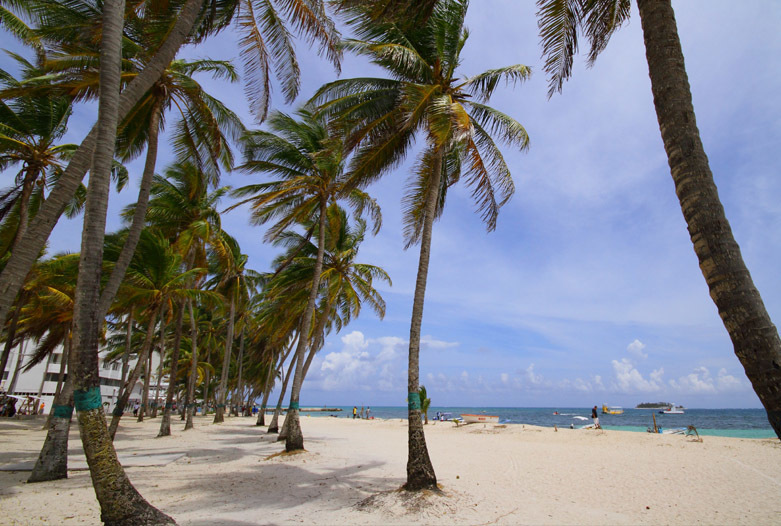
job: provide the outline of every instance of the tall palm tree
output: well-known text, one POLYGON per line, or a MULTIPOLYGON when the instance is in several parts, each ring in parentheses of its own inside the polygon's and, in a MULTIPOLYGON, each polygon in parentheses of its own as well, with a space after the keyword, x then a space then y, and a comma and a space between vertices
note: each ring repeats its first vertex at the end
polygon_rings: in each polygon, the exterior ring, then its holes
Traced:
MULTIPOLYGON (((72 111, 71 99, 63 96, 37 95, 24 95, 0 101, 0 171, 14 165, 20 166, 13 185, 0 196, 0 220, 14 207, 18 206, 13 242, 8 245, 8 250, 14 248, 25 234, 30 214, 30 201, 36 184, 45 185, 47 174, 54 170, 63 170, 63 164, 76 149, 76 144, 57 144, 67 130, 67 123, 72 111)), ((18 54, 10 53, 23 70, 23 77, 21 81, 0 69, 0 85, 1 89, 16 88, 25 85, 40 74, 40 70, 18 54)))
MULTIPOLYGON (((165 36, 142 71, 122 92, 117 109, 117 120, 124 119, 136 104, 153 85, 176 55, 180 47, 191 37, 197 42, 224 28, 237 16, 242 36, 242 53, 249 73, 259 79, 250 90, 253 102, 260 101, 256 115, 263 116, 268 104, 270 61, 277 68, 282 68, 286 95, 293 97, 297 92, 298 68, 284 69, 293 63, 294 53, 288 30, 280 13, 268 2, 263 2, 261 12, 255 12, 254 3, 244 0, 233 0, 221 3, 210 0, 181 0, 166 4, 167 8, 153 11, 169 18, 156 20, 152 27, 165 36), (197 20, 202 25, 193 32, 197 20)), ((42 208, 40 217, 31 224, 21 250, 16 251, 0 275, 0 320, 5 318, 16 295, 63 209, 76 191, 81 180, 89 169, 97 138, 97 128, 93 127, 71 160, 63 175, 61 183, 42 208)), ((339 55, 337 48, 338 34, 325 13, 322 0, 280 0, 282 10, 291 24, 312 43, 320 43, 320 51, 338 65, 339 55)), ((61 4, 54 0, 31 0, 14 5, 15 9, 28 6, 29 12, 50 13, 61 4)), ((55 20, 49 20, 55 40, 62 40, 62 28, 76 28, 68 23, 62 26, 55 20)), ((117 56, 120 35, 113 35, 115 45, 113 49, 117 56)), ((110 63, 101 60, 101 67, 110 63)))
POLYGON ((133 372, 126 381, 114 412, 109 430, 113 438, 133 388, 141 374, 149 356, 154 338, 157 333, 155 329, 163 311, 171 308, 177 300, 186 299, 208 298, 214 300, 218 296, 211 292, 194 289, 191 285, 192 277, 201 273, 204 269, 197 268, 182 270, 182 259, 166 239, 159 234, 147 229, 142 234, 137 253, 128 271, 123 298, 128 304, 145 306, 143 315, 147 320, 146 335, 133 372))
POLYGON ((322 112, 340 117, 354 126, 347 143, 358 146, 350 166, 352 185, 366 185, 399 164, 419 132, 426 134, 426 146, 419 159, 404 199, 407 247, 420 241, 420 254, 410 329, 408 385, 409 449, 406 489, 436 488, 436 477, 428 455, 421 419, 421 405, 419 395, 419 359, 420 337, 433 222, 443 211, 448 188, 463 176, 477 202, 477 208, 489 230, 495 228, 499 208, 511 197, 514 189, 510 171, 491 135, 497 135, 505 142, 522 150, 528 146, 528 135, 517 121, 485 104, 501 81, 517 82, 525 80, 531 72, 526 66, 518 65, 490 70, 472 77, 457 78, 460 56, 469 34, 464 25, 468 0, 443 0, 437 3, 425 24, 413 26, 373 19, 369 10, 360 4, 345 11, 360 40, 346 41, 346 48, 367 57, 390 73, 391 79, 365 78, 339 80, 323 86, 312 99, 311 103, 322 103, 322 112))
POLYGON ((224 421, 224 411, 227 394, 227 388, 234 334, 234 325, 237 309, 244 310, 254 289, 259 281, 260 275, 245 266, 249 257, 242 253, 237 241, 223 232, 222 234, 223 242, 227 249, 225 253, 227 260, 217 257, 213 258, 211 267, 213 276, 211 282, 206 284, 220 291, 226 296, 229 307, 227 329, 220 380, 217 395, 217 402, 214 423, 220 423, 224 421))
MULTIPOLYGON (((781 440, 781 340, 746 266, 722 206, 697 126, 687 74, 671 0, 637 0, 657 118, 676 191, 699 264, 713 300, 732 341, 734 350, 766 411, 771 425, 781 440)), ((602 1, 588 0, 538 0, 538 17, 546 69, 550 78, 549 96, 562 89, 562 84, 571 74, 573 59, 578 47, 577 36, 583 31, 591 46, 587 60, 591 65, 605 48, 614 32, 629 19, 631 0, 602 1)))
POLYGON ((290 423, 286 446, 286 451, 303 450, 303 439, 298 416, 304 357, 316 301, 325 246, 326 212, 329 201, 345 196, 355 208, 357 214, 370 213, 378 229, 380 224, 380 214, 375 202, 365 193, 355 189, 347 191, 344 186, 345 178, 343 172, 345 149, 337 129, 329 126, 328 120, 314 115, 311 111, 303 109, 297 112, 298 120, 279 112, 270 115, 269 126, 273 132, 257 131, 248 136, 245 148, 248 159, 241 169, 248 172, 267 172, 280 178, 276 181, 245 186, 235 191, 234 195, 244 198, 233 207, 251 203, 252 222, 260 224, 275 220, 264 237, 270 241, 276 238, 288 227, 319 217, 318 230, 318 251, 307 304, 299 330, 300 338, 292 361, 296 364, 287 419, 290 423))
MULTIPOLYGON (((174 239, 176 248, 181 255, 186 268, 206 268, 208 264, 207 259, 208 247, 223 259, 227 259, 226 255, 227 251, 223 242, 220 215, 217 209, 219 201, 230 190, 225 186, 209 193, 207 177, 196 165, 186 159, 165 169, 164 177, 155 176, 151 191, 152 196, 146 215, 147 223, 158 229, 169 239, 174 239)), ((190 402, 188 408, 186 430, 193 426, 193 392, 198 360, 198 333, 196 329, 196 319, 192 306, 188 304, 187 308, 191 313, 191 325, 190 338, 192 354, 188 398, 190 402)), ((170 408, 166 408, 160 430, 165 435, 164 423, 167 419, 170 423, 170 408)), ((125 217, 132 217, 135 211, 131 205, 122 212, 125 217)), ((192 286, 196 287, 204 276, 194 276, 192 286)), ((177 329, 182 328, 177 319, 177 329)), ((184 304, 179 307, 185 309, 184 304)))

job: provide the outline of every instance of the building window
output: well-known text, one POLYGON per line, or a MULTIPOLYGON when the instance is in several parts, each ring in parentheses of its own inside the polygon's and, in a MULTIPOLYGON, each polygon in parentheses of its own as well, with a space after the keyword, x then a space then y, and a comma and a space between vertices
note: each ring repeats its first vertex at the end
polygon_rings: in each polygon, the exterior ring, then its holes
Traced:
MULTIPOLYGON (((46 373, 45 377, 45 381, 50 382, 58 382, 59 378, 59 373, 46 373)), ((63 377, 63 382, 67 377, 67 372, 63 377)))

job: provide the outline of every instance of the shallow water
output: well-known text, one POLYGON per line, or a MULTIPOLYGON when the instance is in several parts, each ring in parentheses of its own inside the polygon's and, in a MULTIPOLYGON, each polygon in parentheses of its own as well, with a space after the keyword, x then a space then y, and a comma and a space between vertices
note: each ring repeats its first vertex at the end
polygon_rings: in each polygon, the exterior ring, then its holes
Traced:
MULTIPOLYGON (((747 438, 773 438, 775 434, 769 424, 766 413, 763 409, 685 409, 685 414, 673 415, 660 414, 658 410, 625 408, 623 415, 607 415, 599 414, 601 425, 606 429, 610 429, 643 432, 653 425, 652 414, 655 414, 657 425, 665 429, 695 426, 700 434, 705 435, 747 438)), ((496 407, 436 407, 429 408, 429 418, 433 419, 438 412, 449 412, 455 417, 463 413, 499 415, 501 423, 526 424, 547 427, 557 426, 561 428, 566 428, 573 424, 576 428, 591 423, 591 408, 526 408, 496 407), (588 420, 576 419, 576 415, 588 420)), ((371 407, 371 416, 385 419, 407 419, 407 407, 397 407, 371 407)), ((340 413, 308 413, 314 416, 337 416, 341 418, 352 418, 352 407, 341 407, 340 413)))

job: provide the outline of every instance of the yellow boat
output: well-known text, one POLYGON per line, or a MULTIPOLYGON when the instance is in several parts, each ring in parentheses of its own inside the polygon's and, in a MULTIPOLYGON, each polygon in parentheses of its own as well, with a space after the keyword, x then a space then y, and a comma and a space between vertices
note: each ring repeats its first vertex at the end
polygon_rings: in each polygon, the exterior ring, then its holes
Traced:
POLYGON ((604 414, 615 415, 619 415, 624 413, 622 412, 624 412, 622 408, 617 406, 613 406, 609 407, 603 404, 602 409, 602 413, 604 414))

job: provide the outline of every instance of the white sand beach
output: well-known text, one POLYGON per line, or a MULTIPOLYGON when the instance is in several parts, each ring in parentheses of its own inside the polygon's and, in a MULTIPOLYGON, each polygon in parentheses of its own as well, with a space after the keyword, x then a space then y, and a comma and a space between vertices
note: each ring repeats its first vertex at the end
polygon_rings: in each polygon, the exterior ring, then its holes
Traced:
MULTIPOLYGON (((405 480, 406 450, 406 422, 319 417, 302 418, 307 452, 294 455, 275 455, 285 448, 249 418, 230 418, 222 425, 211 425, 211 417, 199 417, 194 430, 185 433, 177 419, 171 437, 156 439, 159 418, 139 424, 124 418, 115 444, 132 482, 148 500, 184 525, 317 524, 361 525, 366 524, 777 524, 781 523, 781 443, 777 440, 754 440, 706 436, 701 443, 684 436, 608 431, 553 429, 516 425, 498 426, 481 424, 457 427, 447 422, 426 425, 426 439, 442 492, 411 495, 397 490, 405 480)), ((67 480, 27 485, 28 471, 0 471, 0 524, 99 524, 99 511, 87 470, 72 470, 67 480)), ((45 437, 40 421, 4 420, 0 424, 0 466, 34 460, 45 437)), ((83 458, 77 429, 71 433, 71 467, 78 467, 83 458)))

